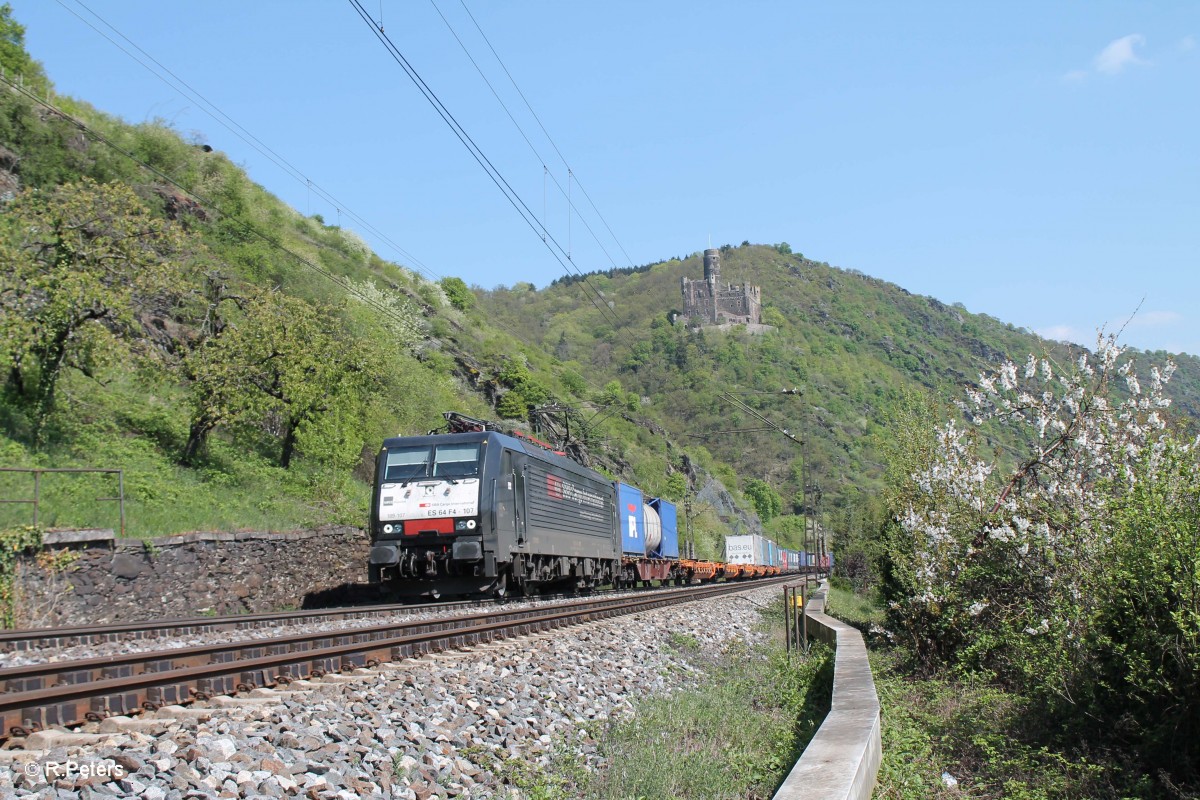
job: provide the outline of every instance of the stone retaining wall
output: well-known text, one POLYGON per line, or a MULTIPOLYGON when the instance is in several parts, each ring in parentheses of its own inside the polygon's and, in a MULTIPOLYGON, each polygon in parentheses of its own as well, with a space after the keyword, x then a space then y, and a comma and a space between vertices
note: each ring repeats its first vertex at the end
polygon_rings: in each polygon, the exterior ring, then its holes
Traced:
POLYGON ((868 659, 866 645, 858 630, 824 614, 824 590, 809 602, 805 618, 808 635, 836 647, 833 692, 830 712, 784 782, 774 796, 774 800, 870 800, 882 757, 880 707, 868 659))
POLYGON ((47 532, 40 556, 21 558, 16 578, 17 624, 21 627, 81 625, 160 618, 261 612, 302 607, 306 596, 333 591, 344 585, 365 582, 369 542, 364 531, 353 527, 334 527, 287 533, 195 533, 145 540, 116 539, 111 531, 47 532))

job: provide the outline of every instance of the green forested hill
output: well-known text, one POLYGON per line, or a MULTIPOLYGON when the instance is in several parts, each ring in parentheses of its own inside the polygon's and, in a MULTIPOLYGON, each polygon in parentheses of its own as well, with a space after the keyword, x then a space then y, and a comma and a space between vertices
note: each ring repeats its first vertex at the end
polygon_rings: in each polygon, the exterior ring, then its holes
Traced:
MULTIPOLYGON (((1071 349, 990 317, 910 293, 893 284, 804 258, 787 246, 743 245, 722 247, 722 280, 762 286, 765 321, 774 328, 764 333, 688 327, 682 319, 670 323, 671 312, 682 309, 680 277, 700 278, 703 270, 701 253, 639 268, 565 279, 540 292, 525 285, 480 292, 480 308, 576 371, 602 380, 615 379, 642 398, 639 411, 660 421, 675 440, 695 442, 736 474, 743 488, 750 479, 763 479, 782 496, 785 511, 800 507, 799 447, 777 432, 721 433, 759 426, 754 418, 719 397, 727 391, 808 441, 809 485, 820 484, 827 510, 838 508, 875 488, 882 473, 874 442, 892 405, 907 391, 925 391, 946 402, 961 397, 962 387, 1007 357, 1022 364, 1030 353, 1048 353, 1059 361, 1074 358, 1071 349), (603 295, 612 317, 598 310, 589 299, 593 289, 603 295), (780 394, 781 389, 800 387, 802 397, 780 394)), ((1191 356, 1176 356, 1180 368, 1171 386, 1177 411, 1194 418, 1200 406, 1200 362, 1191 356)), ((1142 369, 1167 359, 1166 352, 1140 358, 1142 369)))
MULTIPOLYGON (((668 315, 681 307, 680 277, 701 275, 700 255, 533 289, 530 285, 471 292, 459 279, 430 280, 377 256, 353 233, 300 214, 254 183, 223 155, 188 142, 164 124, 129 125, 70 97, 43 102, 50 84, 21 48, 22 30, 4 13, 0 63, 10 80, 0 84, 0 358, 0 466, 124 468, 130 534, 153 535, 197 528, 274 528, 365 519, 370 459, 384 436, 424 432, 438 426, 444 409, 497 418, 555 440, 598 468, 688 504, 702 554, 714 556, 729 525, 758 525, 754 507, 782 541, 799 544, 801 449, 779 432, 727 433, 762 423, 719 397, 726 391, 807 442, 809 508, 838 513, 871 494, 882 472, 873 441, 893 404, 908 390, 927 390, 946 400, 988 363, 1052 347, 1026 331, 773 246, 723 247, 724 279, 762 286, 768 333, 688 328, 668 315)), ((93 498, 113 494, 105 479, 76 476, 45 479, 41 522, 50 526, 113 526, 116 513, 93 498)), ((1197 411, 1200 365, 1188 356, 1172 386, 1181 408, 1197 411)), ((10 474, 0 479, 0 490, 9 499, 32 496, 29 476, 10 474)), ((0 527, 28 522, 27 507, 5 505, 0 527)))

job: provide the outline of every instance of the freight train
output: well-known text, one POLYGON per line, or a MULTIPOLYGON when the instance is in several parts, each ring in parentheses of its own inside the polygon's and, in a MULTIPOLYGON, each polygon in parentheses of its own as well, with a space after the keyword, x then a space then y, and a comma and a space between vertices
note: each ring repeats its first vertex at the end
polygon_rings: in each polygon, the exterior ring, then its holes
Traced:
POLYGON ((377 459, 370 520, 369 580, 390 593, 405 596, 530 594, 546 586, 586 590, 603 585, 625 587, 654 582, 675 584, 779 574, 785 568, 776 548, 765 556, 730 563, 681 558, 676 507, 667 499, 648 497, 635 487, 604 477, 530 437, 500 433, 481 421, 447 413, 452 432, 385 439, 377 459))

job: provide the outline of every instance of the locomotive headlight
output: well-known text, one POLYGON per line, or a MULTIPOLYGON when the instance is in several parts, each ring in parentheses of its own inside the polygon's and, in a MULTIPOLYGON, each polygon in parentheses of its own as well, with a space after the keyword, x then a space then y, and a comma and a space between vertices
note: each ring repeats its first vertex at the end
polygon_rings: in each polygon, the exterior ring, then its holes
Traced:
POLYGON ((384 524, 383 529, 384 533, 393 533, 393 524, 384 524))
POLYGON ((476 521, 472 519, 467 521, 466 526, 468 530, 474 530, 476 527, 476 521))

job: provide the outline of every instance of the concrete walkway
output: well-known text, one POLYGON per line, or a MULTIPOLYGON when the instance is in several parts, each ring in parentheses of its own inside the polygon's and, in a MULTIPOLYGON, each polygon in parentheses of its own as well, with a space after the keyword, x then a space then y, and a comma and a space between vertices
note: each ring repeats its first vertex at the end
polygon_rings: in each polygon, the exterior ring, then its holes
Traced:
POLYGON ((807 634, 836 648, 833 691, 831 709, 818 731, 774 796, 775 800, 868 800, 872 795, 882 755, 880 709, 864 641, 858 630, 824 614, 827 582, 822 582, 821 588, 809 602, 806 619, 807 634))

